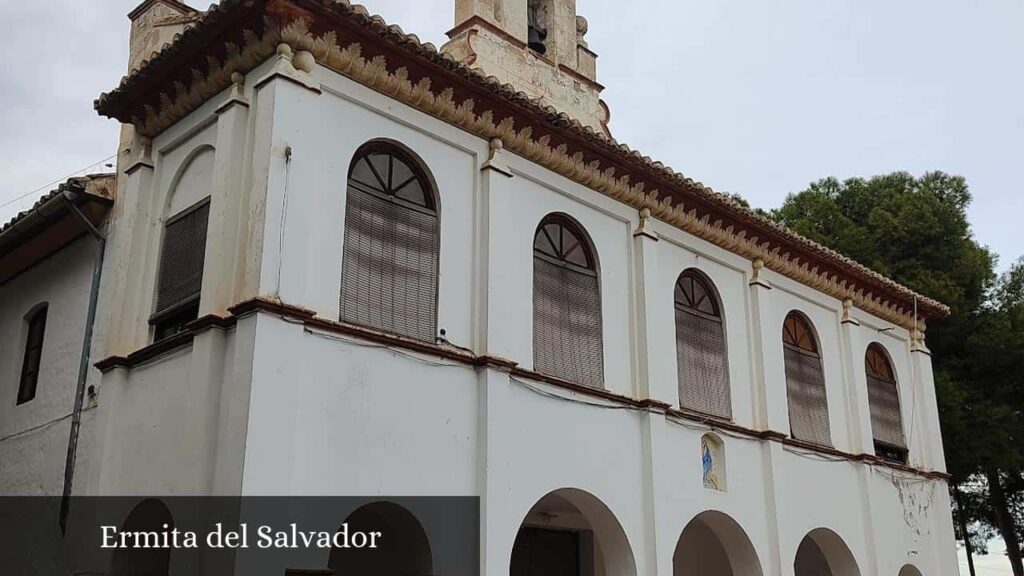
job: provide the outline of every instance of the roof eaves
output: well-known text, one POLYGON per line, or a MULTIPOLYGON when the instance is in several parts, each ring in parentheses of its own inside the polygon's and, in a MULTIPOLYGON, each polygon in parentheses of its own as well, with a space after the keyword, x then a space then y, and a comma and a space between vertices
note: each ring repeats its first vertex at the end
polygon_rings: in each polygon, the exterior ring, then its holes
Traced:
POLYGON ((100 186, 93 185, 94 181, 107 180, 113 181, 115 174, 98 174, 81 177, 73 177, 62 183, 58 187, 43 195, 34 203, 32 207, 17 214, 0 227, 0 247, 19 243, 30 237, 40 229, 40 225, 61 211, 66 206, 64 196, 79 204, 86 202, 96 202, 108 205, 113 205, 112 186, 107 186, 104 181, 100 186))

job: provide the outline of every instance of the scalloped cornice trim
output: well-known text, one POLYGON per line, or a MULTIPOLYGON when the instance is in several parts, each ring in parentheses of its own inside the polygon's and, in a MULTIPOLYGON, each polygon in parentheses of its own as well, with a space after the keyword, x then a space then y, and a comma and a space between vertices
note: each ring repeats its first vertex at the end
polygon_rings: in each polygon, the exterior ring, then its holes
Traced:
MULTIPOLYGON (((924 317, 915 325, 912 311, 853 282, 823 271, 766 238, 759 237, 699 214, 696 208, 668 196, 661 198, 658 190, 645 190, 645 183, 631 184, 628 175, 616 176, 616 168, 603 166, 600 160, 587 161, 582 151, 570 154, 565 143, 552 147, 550 134, 534 137, 532 126, 517 129, 511 116, 496 122, 493 111, 476 112, 477 102, 471 98, 456 102, 451 87, 435 93, 427 76, 413 84, 404 66, 389 70, 385 56, 381 55, 368 59, 362 56, 362 45, 357 42, 342 45, 333 30, 318 36, 311 34, 305 21, 300 19, 280 28, 268 21, 262 37, 249 30, 243 31, 243 45, 225 44, 226 55, 223 61, 208 56, 208 74, 193 68, 191 86, 176 82, 174 94, 161 93, 159 110, 146 105, 144 117, 132 117, 132 122, 143 135, 155 135, 182 118, 208 99, 230 86, 233 72, 246 73, 275 54, 278 43, 288 44, 301 58, 306 51, 320 64, 382 93, 488 140, 499 138, 506 148, 559 174, 640 210, 647 208, 653 216, 704 240, 754 261, 759 261, 767 268, 843 301, 849 300, 857 308, 910 330, 915 344, 923 341, 924 317)), ((919 296, 889 279, 786 229, 786 233, 812 250, 840 263, 853 267, 892 288, 942 311, 949 311, 943 304, 919 296)), ((652 169, 668 172, 674 181, 683 177, 621 145, 608 141, 608 145, 650 164, 652 169)), ((776 231, 782 227, 768 221, 759 223, 776 231)), ((721 195, 707 189, 705 193, 717 198, 721 195)), ((421 49, 427 47, 408 37, 421 49)), ((487 83, 494 80, 480 77, 487 83)))
POLYGON ((131 122, 142 135, 155 136, 196 109, 202 104, 231 85, 233 73, 247 73, 276 53, 276 49, 281 40, 279 29, 268 21, 265 27, 266 32, 261 36, 250 30, 242 30, 243 44, 226 43, 224 60, 208 55, 206 73, 195 67, 191 72, 191 84, 187 87, 180 81, 174 82, 174 92, 169 94, 165 92, 159 93, 159 109, 147 104, 143 107, 144 116, 132 116, 131 122))

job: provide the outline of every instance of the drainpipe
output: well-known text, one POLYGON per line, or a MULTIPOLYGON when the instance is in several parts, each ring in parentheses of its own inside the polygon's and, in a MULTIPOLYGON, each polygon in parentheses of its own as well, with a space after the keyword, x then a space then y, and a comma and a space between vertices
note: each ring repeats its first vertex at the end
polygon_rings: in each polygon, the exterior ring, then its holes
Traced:
POLYGON ((106 236, 93 225, 73 201, 77 193, 67 190, 63 192, 63 197, 71 213, 78 219, 97 242, 97 256, 94 261, 91 287, 76 390, 65 466, 64 481, 59 520, 62 533, 66 532, 66 526, 71 496, 84 397, 89 368, 92 338, 105 250, 106 236))

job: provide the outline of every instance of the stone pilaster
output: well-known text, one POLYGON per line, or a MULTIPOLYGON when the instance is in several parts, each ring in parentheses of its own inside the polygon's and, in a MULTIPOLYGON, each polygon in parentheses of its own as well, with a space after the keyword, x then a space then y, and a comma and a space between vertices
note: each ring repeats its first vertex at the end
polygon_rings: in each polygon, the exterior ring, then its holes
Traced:
POLYGON ((750 280, 748 281, 752 313, 751 336, 753 355, 753 382, 756 402, 754 418, 755 427, 787 435, 790 429, 788 412, 787 395, 781 347, 778 343, 781 336, 782 326, 775 323, 771 314, 771 283, 764 277, 765 271, 763 261, 753 260, 750 280))
POLYGON ((246 250, 243 237, 250 201, 249 191, 244 185, 243 170, 249 114, 249 103, 245 93, 245 76, 237 72, 232 75, 232 85, 228 99, 217 111, 216 154, 211 189, 210 220, 205 263, 206 269, 218 272, 204 275, 200 315, 220 312, 246 296, 256 295, 242 293, 240 278, 246 250))
POLYGON ((508 316, 510 310, 502 303, 515 297, 515 279, 510 276, 514 274, 511 267, 496 264, 508 261, 507 246, 499 241, 509 237, 505 216, 515 203, 515 178, 508 165, 502 141, 496 138, 489 142, 488 157, 482 164, 480 173, 484 215, 480 249, 483 253, 481 265, 480 326, 480 353, 511 359, 516 356, 510 345, 516 336, 507 332, 509 327, 517 325, 517 319, 508 316))
POLYGON ((844 389, 846 393, 847 416, 849 423, 850 451, 856 454, 863 453, 874 454, 873 435, 871 426, 870 411, 864 367, 864 352, 856 346, 860 323, 853 315, 853 308, 851 299, 845 299, 843 303, 843 309, 840 325, 840 339, 844 389))

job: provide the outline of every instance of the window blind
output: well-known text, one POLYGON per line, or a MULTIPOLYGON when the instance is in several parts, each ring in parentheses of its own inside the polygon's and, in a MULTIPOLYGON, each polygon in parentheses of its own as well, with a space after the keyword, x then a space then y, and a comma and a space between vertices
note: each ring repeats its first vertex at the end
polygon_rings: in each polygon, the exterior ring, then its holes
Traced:
POLYGON ((535 370, 576 383, 598 388, 603 387, 603 343, 599 278, 594 257, 581 232, 575 230, 570 222, 557 217, 544 220, 535 236, 534 251, 534 322, 533 337, 535 370))
POLYGON ((437 335, 437 304, 439 249, 439 223, 429 180, 416 163, 398 148, 374 143, 358 153, 350 171, 346 209, 340 302, 340 320, 433 343, 437 335))
POLYGON ((684 272, 677 282, 675 293, 675 317, 678 390, 680 405, 700 412, 724 418, 731 418, 731 396, 729 384, 724 333, 719 304, 712 290, 704 279, 692 272, 684 272))
POLYGON ((190 305, 198 303, 202 285, 209 214, 209 197, 168 220, 165 229, 161 253, 157 290, 155 318, 166 317, 190 305))

